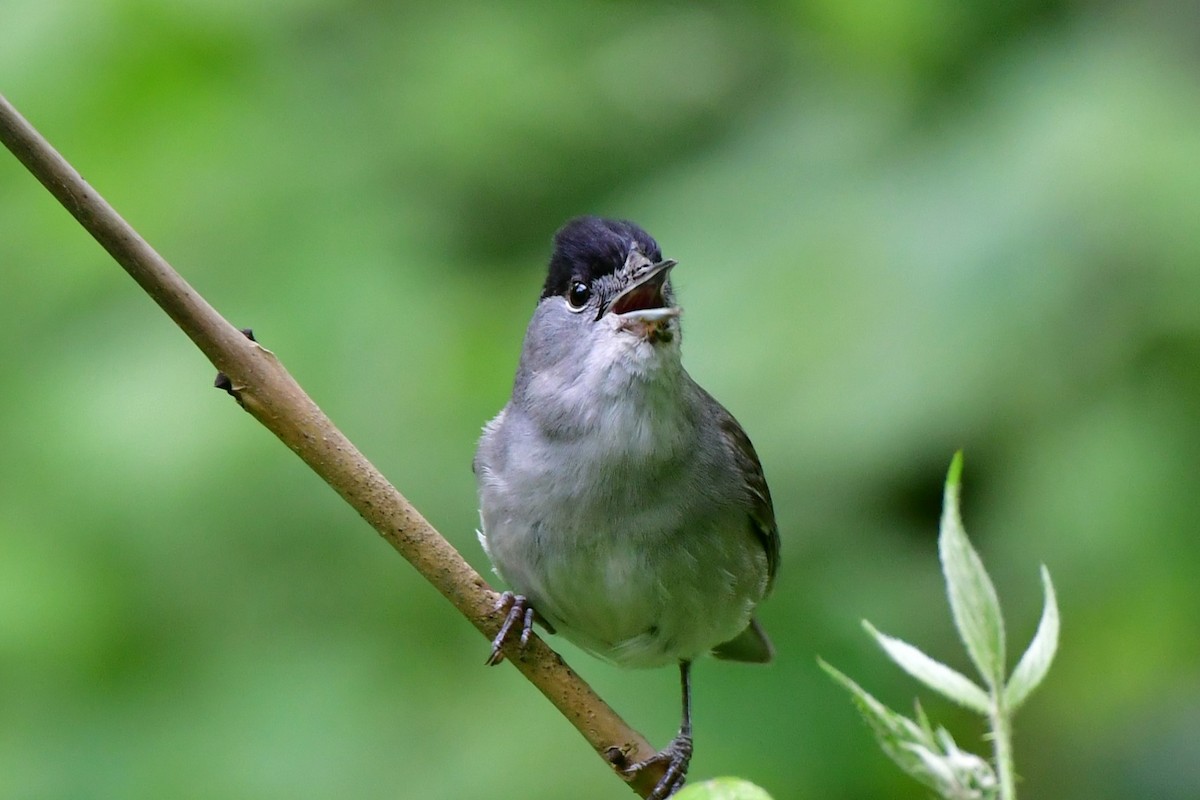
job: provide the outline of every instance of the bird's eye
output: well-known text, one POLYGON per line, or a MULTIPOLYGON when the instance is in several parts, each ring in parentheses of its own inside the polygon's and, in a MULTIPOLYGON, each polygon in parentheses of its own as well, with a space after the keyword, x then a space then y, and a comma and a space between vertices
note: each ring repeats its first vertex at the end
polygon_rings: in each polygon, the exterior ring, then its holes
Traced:
POLYGON ((590 297, 591 292, 587 284, 580 282, 576 282, 572 284, 567 297, 568 302, 572 310, 579 311, 583 309, 590 297))

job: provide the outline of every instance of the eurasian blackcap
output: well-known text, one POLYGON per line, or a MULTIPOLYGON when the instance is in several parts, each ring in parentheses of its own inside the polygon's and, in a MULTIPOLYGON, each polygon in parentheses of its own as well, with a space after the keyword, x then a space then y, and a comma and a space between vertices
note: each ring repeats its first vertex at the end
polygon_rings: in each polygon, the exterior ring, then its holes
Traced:
POLYGON ((657 242, 634 223, 581 216, 557 231, 545 286, 526 333, 510 401, 484 429, 474 461, 482 523, 480 539, 497 572, 513 591, 503 594, 504 626, 494 642, 489 663, 499 663, 506 640, 519 632, 524 643, 535 618, 584 649, 611 662, 632 668, 679 664, 683 694, 682 726, 673 741, 655 756, 627 768, 629 773, 663 761, 667 769, 651 797, 664 799, 683 785, 692 751, 689 664, 703 654, 753 663, 770 661, 774 648, 751 614, 771 588, 779 561, 779 540, 769 491, 756 453, 738 421, 684 371, 680 355, 680 316, 669 277, 675 261, 663 260, 657 242))

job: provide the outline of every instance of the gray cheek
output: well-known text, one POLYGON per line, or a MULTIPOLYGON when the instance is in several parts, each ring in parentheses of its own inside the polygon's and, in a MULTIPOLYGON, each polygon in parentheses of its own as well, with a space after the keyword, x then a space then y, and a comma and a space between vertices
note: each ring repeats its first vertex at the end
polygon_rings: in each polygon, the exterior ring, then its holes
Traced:
POLYGON ((595 312, 590 308, 578 313, 571 312, 562 298, 554 297, 543 300, 537 307, 526 332, 518 375, 518 390, 527 390, 529 382, 535 374, 553 371, 558 381, 568 384, 576 379, 581 372, 588 350, 595 312))

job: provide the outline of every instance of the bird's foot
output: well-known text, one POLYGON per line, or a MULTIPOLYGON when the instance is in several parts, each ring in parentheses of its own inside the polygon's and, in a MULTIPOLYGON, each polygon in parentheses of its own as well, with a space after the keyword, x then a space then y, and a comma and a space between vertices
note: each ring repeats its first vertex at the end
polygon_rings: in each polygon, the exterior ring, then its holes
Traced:
POLYGON ((494 607, 495 611, 508 611, 505 620, 493 641, 491 652, 486 662, 489 666, 498 664, 504 660, 503 646, 516 634, 516 626, 520 623, 519 646, 524 649, 532 633, 535 612, 526 597, 506 590, 501 594, 494 607))
POLYGON ((681 731, 664 749, 652 756, 625 768, 626 775, 632 775, 651 765, 666 763, 666 769, 647 800, 664 800, 679 791, 684 785, 693 750, 693 744, 691 736, 681 731))

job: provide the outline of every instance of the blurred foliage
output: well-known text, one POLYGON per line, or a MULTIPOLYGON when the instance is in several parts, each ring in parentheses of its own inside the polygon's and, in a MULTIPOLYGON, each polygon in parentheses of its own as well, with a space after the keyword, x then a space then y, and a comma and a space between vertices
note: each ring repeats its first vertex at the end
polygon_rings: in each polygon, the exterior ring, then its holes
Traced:
MULTIPOLYGON (((781 653, 769 669, 705 662, 696 669, 697 777, 740 774, 780 798, 921 798, 924 790, 893 771, 814 659, 818 653, 871 683, 885 702, 908 703, 912 688, 861 639, 860 616, 926 644, 936 658, 957 652, 934 552, 942 467, 960 445, 972 465, 971 532, 1005 598, 1013 640, 1031 636, 1041 598, 1031 566, 1045 561, 1058 586, 1065 636, 1051 677, 1016 721, 1023 798, 1193 798, 1200 781, 1200 544, 1200 312, 1200 81, 1200 13, 1194 3, 869 1, 436 4, 110 0, 10 0, 0 5, 1 90, 216 307, 271 348, 342 427, 481 571, 470 461, 479 427, 504 403, 554 228, 578 212, 635 218, 682 264, 674 277, 686 311, 685 364, 751 432, 769 475, 785 545, 782 577, 761 615, 781 653)), ((511 668, 483 669, 486 643, 296 459, 216 390, 207 362, 8 154, 0 159, 0 255, 5 287, 0 339, 0 796, 21 798, 629 797, 628 791, 511 668)), ((563 653, 630 722, 663 743, 676 726, 674 673, 618 671, 564 646, 563 653)), ((960 739, 980 733, 966 712, 930 706, 960 739)))

